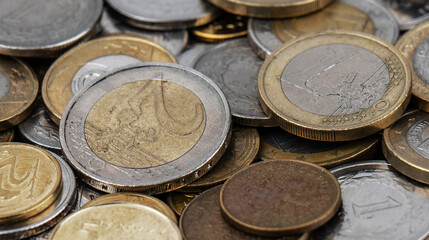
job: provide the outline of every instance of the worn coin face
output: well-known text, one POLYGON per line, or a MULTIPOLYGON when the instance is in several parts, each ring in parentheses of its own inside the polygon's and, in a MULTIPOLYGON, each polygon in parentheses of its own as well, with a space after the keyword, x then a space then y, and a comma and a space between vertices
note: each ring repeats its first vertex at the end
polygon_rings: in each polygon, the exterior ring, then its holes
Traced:
POLYGON ((197 197, 200 193, 190 193, 178 192, 174 191, 169 193, 168 193, 166 201, 167 201, 167 203, 174 212, 180 217, 182 213, 185 208, 193 199, 197 197))
POLYGON ((246 39, 240 39, 226 42, 218 45, 202 53, 195 62, 194 68, 214 80, 219 86, 225 94, 231 107, 231 111, 234 121, 242 125, 259 126, 272 126, 273 122, 267 116, 264 112, 259 102, 257 81, 259 69, 262 67, 263 62, 251 49, 246 39))
POLYGON ((45 57, 58 55, 61 51, 70 46, 83 39, 92 33, 102 11, 103 4, 102 0, 95 0, 91 1, 81 0, 34 0, 32 1, 20 0, 14 1, 1 1, 0 6, 0 53, 2 54, 25 57, 45 57))
POLYGON ((396 0, 377 0, 385 4, 387 8, 391 11, 398 23, 401 30, 408 30, 413 28, 417 25, 426 21, 429 19, 429 2, 422 0, 410 0, 406 1, 396 0))
POLYGON ((43 81, 42 90, 42 96, 50 116, 55 123, 59 124, 63 111, 75 92, 77 92, 83 87, 90 85, 94 79, 113 70, 111 67, 123 66, 123 59, 126 58, 127 63, 135 63, 139 61, 146 62, 176 62, 175 57, 162 47, 146 40, 136 37, 124 35, 115 35, 94 40, 80 45, 72 49, 57 59, 47 72, 43 81), (80 71, 82 73, 77 76, 75 75, 80 71))
POLYGON ((327 170, 314 164, 293 160, 276 160, 257 163, 235 174, 223 185, 220 198, 221 208, 226 219, 236 227, 247 232, 263 236, 278 236, 308 232, 321 226, 331 219, 337 211, 341 203, 340 187, 335 177, 327 170))
POLYGON ((60 131, 61 144, 66 157, 87 183, 102 191, 113 192, 118 190, 141 191, 148 193, 158 193, 175 189, 200 177, 214 166, 224 151, 229 140, 231 120, 228 104, 221 90, 209 79, 197 71, 173 64, 149 63, 140 66, 125 68, 102 78, 74 98, 70 103, 64 114, 65 119, 61 122, 60 131))
POLYGON ((2 131, 0 131, 0 142, 12 142, 14 138, 15 134, 15 132, 14 128, 9 128, 9 129, 2 131))
POLYGON ((191 43, 187 45, 185 51, 178 56, 178 63, 184 66, 194 68, 195 64, 198 59, 206 50, 216 46, 216 44, 212 43, 195 42, 191 42, 191 43))
POLYGON ((429 223, 427 216, 429 212, 429 187, 411 180, 404 177, 393 169, 385 161, 370 161, 344 165, 332 170, 332 172, 338 179, 341 185, 342 197, 342 207, 336 216, 324 226, 314 232, 313 239, 334 239, 338 240, 355 239, 391 239, 395 240, 410 239, 426 239, 429 235, 429 231, 427 227, 429 223))
POLYGON ((386 42, 368 35, 355 32, 334 31, 300 37, 279 48, 263 65, 259 75, 259 92, 264 110, 285 130, 301 137, 315 140, 330 141, 340 141, 353 140, 371 135, 387 127, 398 119, 409 102, 411 81, 409 69, 402 56, 393 46, 386 42))
POLYGON ((113 204, 89 207, 81 210, 70 215, 58 224, 54 229, 50 236, 49 240, 62 239, 145 239, 165 239, 178 240, 182 239, 180 230, 172 220, 158 211, 152 208, 138 204, 128 203, 121 203, 117 204, 113 204))
POLYGON ((247 33, 247 18, 241 16, 229 14, 224 14, 214 21, 206 25, 196 28, 192 30, 192 34, 197 38, 202 41, 207 42, 217 42, 242 36, 245 36, 247 33))
POLYGON ((209 3, 203 0, 165 0, 161 1, 143 0, 107 0, 107 2, 111 8, 115 11, 118 17, 130 24, 141 28, 153 30, 165 30, 182 29, 204 25, 210 22, 217 17, 218 13, 217 9, 209 3))

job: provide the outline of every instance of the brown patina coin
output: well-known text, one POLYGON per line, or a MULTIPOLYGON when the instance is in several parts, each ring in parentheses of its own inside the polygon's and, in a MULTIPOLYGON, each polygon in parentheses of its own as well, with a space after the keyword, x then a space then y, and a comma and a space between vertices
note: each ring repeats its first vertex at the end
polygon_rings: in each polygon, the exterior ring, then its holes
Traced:
POLYGON ((221 209, 224 216, 232 225, 246 232, 262 236, 270 236, 274 237, 291 234, 296 234, 311 231, 321 226, 331 219, 337 211, 341 203, 341 193, 339 184, 336 178, 327 170, 314 164, 293 160, 279 160, 254 164, 232 176, 222 187, 220 198, 221 209))

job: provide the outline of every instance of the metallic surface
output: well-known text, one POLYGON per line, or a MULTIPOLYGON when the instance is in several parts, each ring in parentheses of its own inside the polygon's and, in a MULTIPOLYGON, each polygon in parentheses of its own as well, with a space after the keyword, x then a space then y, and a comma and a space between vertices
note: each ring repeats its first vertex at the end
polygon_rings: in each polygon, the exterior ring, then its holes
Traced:
POLYGON ((174 212, 180 217, 182 213, 185 208, 193 199, 197 197, 200 193, 186 193, 173 191, 173 192, 168 193, 166 201, 167 201, 167 203, 174 212))
POLYGON ((12 1, 0 1, 0 53, 2 54, 25 57, 44 57, 57 56, 66 48, 89 36, 93 33, 95 26, 101 15, 103 4, 102 0, 34 0, 30 1, 22 0, 16 0, 12 1))
POLYGON ((339 209, 341 202, 341 191, 337 179, 327 170, 317 165, 295 160, 278 160, 257 163, 235 174, 223 185, 220 195, 220 203, 222 212, 226 220, 238 228, 249 233, 265 236, 277 237, 286 235, 303 233, 314 230, 329 221, 339 209))
POLYGON ((165 0, 161 1, 143 0, 107 0, 107 2, 112 9, 117 13, 117 17, 131 25, 145 29, 154 30, 167 30, 182 29, 200 26, 208 23, 215 19, 219 13, 217 9, 209 3, 203 0, 165 0))
POLYGON ((60 139, 64 154, 85 182, 97 189, 107 192, 126 191, 141 191, 152 194, 173 190, 199 178, 214 166, 224 152, 229 141, 231 120, 229 108, 226 99, 221 91, 211 80, 194 70, 174 64, 160 63, 148 63, 140 66, 126 68, 106 76, 78 95, 70 102, 63 116, 65 117, 60 126, 60 139), (188 142, 194 141, 199 134, 203 134, 190 150, 179 157, 171 149, 181 149, 183 143, 188 149, 188 142), (97 155, 102 155, 103 150, 118 156, 117 161, 113 164, 97 155), (191 104, 180 98, 188 91, 194 93, 186 98, 196 99, 202 103, 191 104), (90 135, 100 141, 91 140, 94 145, 89 145, 87 140, 90 135), (188 90, 185 92, 170 92, 176 88, 170 86, 188 90), (158 139, 174 138, 174 142, 163 142, 158 139), (130 90, 124 95, 116 95, 124 89, 130 90), (90 121, 93 126, 90 132, 87 126, 90 121), (97 104, 108 111, 99 111, 97 104), (95 122, 95 116, 105 120, 95 122), (126 86, 139 86, 131 90, 126 86), (136 156, 146 155, 144 159, 136 156), (180 143, 180 135, 184 141, 180 143), (144 108, 148 112, 141 112, 144 108), (177 157, 174 161, 173 156, 177 157))
POLYGON ((429 187, 406 178, 394 170, 385 161, 368 161, 341 166, 331 170, 340 183, 342 194, 342 207, 336 216, 324 226, 314 232, 312 235, 315 240, 322 239, 326 240, 331 239, 339 240, 360 239, 389 239, 393 240, 414 239, 427 239, 429 236, 429 220, 427 217, 429 213, 429 187))
POLYGON ((195 66, 196 62, 203 53, 209 49, 216 46, 218 44, 210 43, 196 42, 192 42, 186 47, 185 51, 178 56, 178 60, 179 64, 180 64, 187 67, 191 67, 191 68, 195 66))
POLYGON ((0 131, 0 142, 12 142, 15 136, 15 132, 14 128, 9 128, 9 129, 2 131, 0 131))
POLYGON ((196 38, 202 41, 207 42, 219 42, 225 40, 247 35, 247 18, 240 16, 229 14, 223 14, 212 22, 206 25, 200 27, 194 28, 191 32, 196 38))
POLYGON ((176 62, 175 57, 162 47, 151 42, 137 37, 122 35, 114 35, 101 38, 84 43, 70 50, 55 61, 46 74, 42 86, 42 97, 51 118, 56 124, 60 123, 61 116, 66 106, 73 96, 72 87, 72 80, 80 68, 92 60, 110 55, 124 55, 133 57, 143 62, 176 62))
POLYGON ((397 21, 401 30, 409 30, 413 28, 417 25, 426 21, 429 20, 429 3, 425 0, 378 0, 386 5, 386 7, 390 10, 397 21))
POLYGON ((397 120, 404 111, 410 99, 411 78, 409 68, 399 51, 388 43, 370 35, 355 32, 341 31, 331 31, 323 33, 308 35, 293 40, 279 48, 265 62, 260 72, 258 81, 261 103, 265 112, 275 120, 282 128, 291 133, 308 139, 326 141, 345 141, 357 139, 371 135, 387 127, 397 120), (374 63, 372 67, 364 68, 368 62, 374 63), (326 53, 326 55, 311 55, 308 53, 326 53), (381 98, 376 91, 385 91, 381 98), (300 71, 304 73, 300 78, 296 74, 300 71), (285 87, 295 89, 294 93, 285 87), (299 68, 293 70, 292 65, 299 68))

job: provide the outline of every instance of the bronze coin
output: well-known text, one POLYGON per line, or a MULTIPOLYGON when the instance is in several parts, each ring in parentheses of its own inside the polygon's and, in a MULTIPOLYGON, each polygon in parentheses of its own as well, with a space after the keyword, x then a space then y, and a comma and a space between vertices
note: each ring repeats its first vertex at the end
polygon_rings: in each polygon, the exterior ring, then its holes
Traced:
POLYGON ((246 232, 258 235, 275 237, 285 235, 296 234, 311 231, 321 226, 331 219, 338 210, 341 203, 341 191, 337 179, 327 170, 315 164, 293 160, 277 160, 257 163, 235 174, 223 185, 220 198, 221 208, 225 218, 236 227, 246 232))

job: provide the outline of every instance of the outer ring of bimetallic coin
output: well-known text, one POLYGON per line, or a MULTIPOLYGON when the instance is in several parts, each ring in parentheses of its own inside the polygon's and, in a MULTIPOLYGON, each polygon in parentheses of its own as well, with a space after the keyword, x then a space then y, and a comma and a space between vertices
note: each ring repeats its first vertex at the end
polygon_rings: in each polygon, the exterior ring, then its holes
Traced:
POLYGON ((413 62, 414 55, 417 48, 423 41, 429 38, 429 33, 428 35, 429 27, 429 23, 424 23, 417 26, 413 29, 404 34, 394 46, 402 53, 410 67, 411 71, 412 83, 412 92, 413 96, 412 100, 417 107, 425 112, 429 112, 429 85, 423 80, 419 77, 415 70, 413 62))
MULTIPOLYGON (((133 34, 112 34, 114 35, 107 36, 84 43, 71 49, 56 60, 47 71, 43 80, 42 87, 42 97, 49 115, 54 123, 59 124, 63 113, 58 110, 60 104, 53 100, 50 93, 50 87, 52 83, 57 81, 65 88, 70 85, 74 75, 78 71, 81 66, 94 59, 108 55, 121 54, 134 57, 140 60, 144 61, 146 57, 146 53, 139 57, 141 49, 137 46, 133 46, 129 49, 125 49, 128 45, 137 44, 141 46, 149 46, 155 48, 165 54, 173 63, 177 62, 176 57, 164 48, 150 41, 141 38, 133 34), (69 75, 62 77, 58 77, 58 69, 63 70, 70 67, 71 68, 76 68, 76 72, 69 73, 69 75), (113 47, 109 48, 110 43, 114 43, 113 47), (116 44, 123 44, 119 48, 115 45, 116 44), (92 48, 92 51, 87 50, 92 48)), ((51 91, 55 94, 61 95, 65 93, 56 91, 51 91)))
POLYGON ((276 160, 268 162, 261 162, 253 164, 247 168, 240 171, 235 174, 229 179, 226 181, 222 187, 220 195, 220 204, 222 213, 226 220, 230 223, 237 228, 249 233, 262 236, 277 237, 286 235, 303 233, 311 231, 321 226, 330 220, 337 212, 341 205, 341 189, 337 179, 331 172, 326 169, 315 164, 302 161, 294 160, 276 160), (256 226, 246 223, 237 218, 230 213, 224 203, 223 198, 226 187, 228 187, 229 182, 234 180, 232 179, 236 177, 250 168, 256 167, 259 165, 272 163, 274 162, 293 162, 311 166, 320 170, 323 174, 328 176, 335 184, 336 188, 335 203, 330 207, 326 213, 311 221, 303 224, 291 227, 282 227, 272 228, 256 226))
POLYGON ((66 216, 66 215, 72 207, 74 203, 76 195, 76 180, 73 171, 63 159, 54 153, 50 152, 58 161, 62 170, 62 182, 63 186, 60 194, 55 202, 41 213, 28 219, 15 223, 7 225, 8 229, 4 228, 0 229, 0 239, 20 239, 29 237, 45 231, 53 226, 66 216))
MULTIPOLYGON (((231 114, 227 100, 220 88, 209 78, 193 69, 176 64, 151 62, 123 68, 102 78, 74 97, 69 103, 63 115, 60 126, 60 142, 65 156, 84 182, 99 190, 106 192, 131 191, 138 191, 148 194, 153 194, 171 191, 197 179, 211 169, 218 161, 225 151, 231 136, 231 114), (184 155, 169 163, 150 168, 129 168, 119 167, 104 161, 94 154, 86 142, 83 128, 86 117, 91 108, 90 103, 85 102, 83 112, 85 116, 70 116, 81 97, 91 88, 95 87, 105 79, 127 71, 141 71, 139 74, 125 80, 117 80, 111 84, 110 88, 118 87, 124 84, 144 80, 144 74, 148 75, 147 80, 154 76, 152 71, 156 69, 162 69, 164 77, 171 81, 191 90, 201 100, 206 112, 206 126, 200 140, 184 155), (188 79, 185 83, 175 78, 169 78, 168 68, 181 71, 189 76, 194 76, 195 80, 188 79), (69 144, 71 135, 73 139, 73 144, 82 146, 77 153, 72 150, 69 144), (95 170, 88 166, 94 162, 102 165, 100 169, 95 170), (112 178, 108 175, 114 172, 120 175, 112 178), (216 112, 217 119, 211 117, 211 111, 216 112), (211 95, 204 96, 205 91, 209 91, 211 95), (102 173, 107 167, 109 172, 102 173), (208 148, 207 144, 213 148, 208 148)), ((105 92, 99 93, 103 96, 91 96, 96 103, 96 98, 104 96, 105 92)))
POLYGON ((410 100, 411 77, 409 67, 402 55, 396 48, 389 43, 377 37, 367 34, 349 31, 326 31, 328 32, 305 35, 283 45, 274 52, 264 63, 259 73, 258 84, 261 105, 268 116, 272 117, 283 129, 295 135, 309 139, 323 141, 345 141, 359 139, 376 133, 388 127, 402 115, 410 100), (368 109, 368 113, 359 112, 347 115, 341 115, 333 117, 317 114, 303 110, 292 103, 283 93, 280 79, 276 76, 281 76, 284 68, 290 60, 304 51, 324 44, 347 44, 363 48, 373 53, 386 63, 391 65, 388 67, 391 79, 389 81, 390 91, 396 90, 395 96, 384 94, 380 100, 368 109), (353 121, 357 118, 361 119, 356 123, 349 124, 348 121, 353 121), (336 126, 330 126, 331 123, 339 124, 336 126), (392 65, 395 69, 389 69, 392 65), (379 114, 375 118, 373 114, 379 114))
POLYGON ((97 5, 94 12, 96 17, 93 22, 87 24, 89 25, 84 29, 82 29, 81 33, 73 37, 74 38, 67 39, 57 43, 44 46, 36 47, 38 48, 30 47, 11 46, 5 45, 0 43, 0 54, 22 57, 31 57, 46 58, 50 58, 58 56, 66 49, 78 43, 79 41, 87 39, 91 37, 96 34, 97 28, 97 22, 100 20, 103 7, 103 0, 95 0, 97 5))
POLYGON ((333 0, 306 0, 284 1, 276 1, 279 3, 272 3, 272 4, 261 1, 258 3, 246 3, 246 1, 238 0, 207 0, 216 6, 224 10, 233 14, 253 17, 260 18, 281 18, 294 17, 304 15, 318 10, 323 8, 333 0))
POLYGON ((383 153, 387 160, 396 170, 409 177, 417 181, 427 184, 429 184, 429 167, 422 166, 429 160, 418 153, 408 144, 407 137, 409 129, 416 123, 424 119, 428 119, 429 114, 415 110, 403 115, 401 119, 400 119, 390 127, 384 130, 382 146, 383 153), (420 162, 423 164, 418 164, 420 162))

